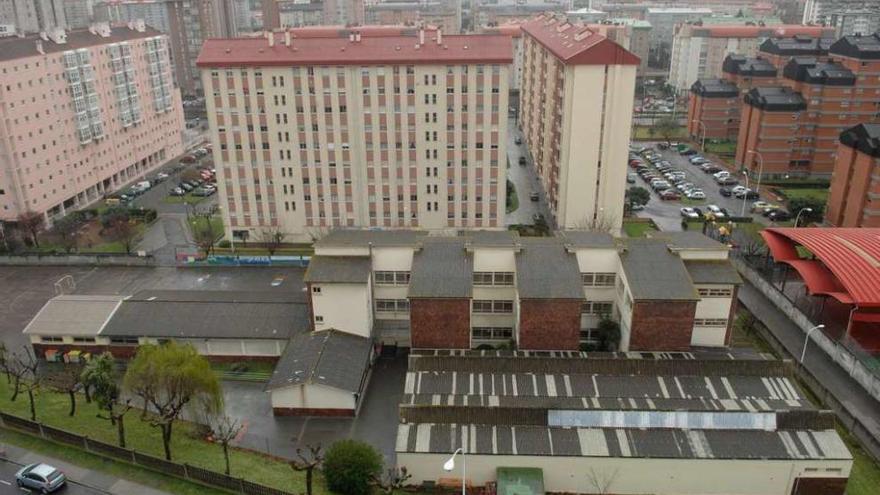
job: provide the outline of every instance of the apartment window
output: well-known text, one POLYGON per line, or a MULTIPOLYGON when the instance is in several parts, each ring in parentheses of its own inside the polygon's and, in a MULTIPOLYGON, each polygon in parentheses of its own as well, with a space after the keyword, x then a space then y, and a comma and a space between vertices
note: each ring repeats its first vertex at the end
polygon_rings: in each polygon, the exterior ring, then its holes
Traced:
POLYGON ((382 313, 408 313, 410 308, 408 299, 376 299, 376 311, 382 313))
POLYGON ((473 284, 480 286, 512 286, 514 283, 514 272, 473 272, 473 284))
POLYGON ((500 314, 513 312, 513 301, 505 300, 473 300, 472 308, 474 313, 491 313, 500 314))
POLYGON ((472 327, 472 340, 479 341, 510 341, 513 337, 513 329, 509 327, 472 327))
POLYGON ((590 272, 588 273, 581 273, 582 283, 584 286, 597 287, 614 287, 616 279, 616 274, 612 272, 590 272))
POLYGON ((722 327, 726 327, 728 323, 728 320, 723 318, 694 318, 694 326, 701 326, 722 327))
POLYGON ((611 314, 613 309, 613 302, 607 301, 584 301, 581 306, 581 314, 607 316, 611 314))
POLYGON ((374 274, 374 280, 377 285, 405 285, 409 284, 410 278, 410 271, 376 271, 374 274))
POLYGON ((95 343, 96 339, 93 337, 74 337, 73 340, 74 343, 78 343, 82 344, 87 343, 95 343))
POLYGON ((732 289, 728 288, 698 288, 698 294, 702 297, 732 297, 732 289))
POLYGON ((41 337, 41 342, 46 343, 59 343, 63 342, 63 338, 58 336, 45 336, 41 337))

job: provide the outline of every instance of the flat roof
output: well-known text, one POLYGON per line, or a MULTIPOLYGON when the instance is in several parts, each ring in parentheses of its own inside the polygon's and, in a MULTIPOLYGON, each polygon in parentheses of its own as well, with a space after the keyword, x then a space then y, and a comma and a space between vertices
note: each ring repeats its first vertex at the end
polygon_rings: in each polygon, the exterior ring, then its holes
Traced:
POLYGON ((711 24, 701 26, 691 25, 692 36, 698 36, 718 38, 763 38, 772 37, 776 38, 791 37, 798 35, 821 37, 827 35, 833 35, 834 28, 819 26, 808 26, 796 24, 758 25, 728 24, 711 24))
POLYGON ((522 30, 542 45, 563 63, 573 65, 637 65, 641 62, 638 57, 617 44, 585 26, 571 23, 563 16, 557 16, 542 14, 522 24, 522 30))
POLYGON ((94 336, 99 334, 106 323, 123 300, 123 296, 103 295, 61 295, 50 299, 34 317, 22 332, 26 334, 42 336, 70 335, 75 336, 94 336))
POLYGON ((437 237, 427 236, 422 239, 420 247, 413 256, 412 266, 408 297, 413 298, 466 298, 471 296, 473 281, 473 257, 466 251, 466 239, 457 237, 437 237))
POLYGON ((313 384, 326 386, 353 393, 359 393, 364 380, 364 376, 369 366, 372 349, 372 339, 332 329, 302 333, 293 337, 287 345, 266 387, 268 391, 303 384, 313 384))
POLYGON ((521 238, 521 250, 516 257, 516 281, 519 297, 523 299, 583 299, 583 285, 577 260, 575 255, 567 251, 561 239, 557 238, 521 238))
POLYGON ((355 283, 366 284, 369 280, 371 272, 371 260, 369 256, 335 256, 317 255, 312 257, 304 277, 304 282, 319 283, 355 283))
MULTIPOLYGON (((165 35, 159 31, 150 27, 145 27, 144 32, 124 26, 116 26, 111 28, 109 37, 104 37, 94 34, 87 29, 79 29, 66 31, 66 43, 59 44, 51 40, 42 40, 42 48, 46 55, 72 50, 153 37, 165 35)), ((13 36, 0 38, 0 62, 30 57, 43 56, 38 50, 36 42, 42 38, 39 34, 31 34, 23 37, 13 36)))
POLYGON ((419 240, 427 232, 415 230, 378 230, 356 229, 340 229, 333 229, 326 235, 315 241, 315 248, 328 247, 366 247, 371 244, 375 246, 416 246, 419 240))
POLYGON ((438 40, 436 31, 425 30, 425 43, 420 45, 418 35, 380 35, 362 36, 359 41, 352 41, 348 38, 329 38, 295 37, 295 31, 290 46, 285 46, 285 33, 274 33, 274 47, 264 37, 221 39, 209 39, 204 42, 196 64, 200 67, 279 66, 341 65, 451 64, 510 64, 513 58, 512 47, 509 36, 488 34, 456 35, 442 35, 442 40, 438 40))
POLYGON ((698 250, 706 250, 729 251, 729 247, 697 231, 692 231, 660 231, 650 233, 650 238, 665 240, 672 251, 679 250, 687 250, 691 249, 698 250))
POLYGON ((729 260, 683 260, 688 273, 695 284, 741 284, 742 280, 738 273, 729 260))
POLYGON ((626 244, 626 251, 620 254, 622 267, 634 300, 663 300, 667 301, 680 300, 694 301, 699 299, 686 269, 681 259, 671 251, 666 241, 659 239, 629 239, 626 244))

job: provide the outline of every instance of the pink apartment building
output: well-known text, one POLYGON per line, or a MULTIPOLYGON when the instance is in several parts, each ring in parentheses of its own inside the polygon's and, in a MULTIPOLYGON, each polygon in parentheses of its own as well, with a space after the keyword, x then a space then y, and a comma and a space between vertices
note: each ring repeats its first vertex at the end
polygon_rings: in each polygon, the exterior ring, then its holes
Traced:
POLYGON ((179 92, 173 83, 166 36, 139 23, 114 28, 101 23, 88 29, 0 39, 0 221, 13 221, 23 211, 35 211, 45 214, 48 221, 96 201, 182 152, 183 116, 179 92))

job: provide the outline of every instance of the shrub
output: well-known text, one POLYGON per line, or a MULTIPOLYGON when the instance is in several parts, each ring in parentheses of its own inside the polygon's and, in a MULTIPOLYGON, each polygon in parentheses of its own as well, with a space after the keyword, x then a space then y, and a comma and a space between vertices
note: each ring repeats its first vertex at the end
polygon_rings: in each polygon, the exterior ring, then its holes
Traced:
POLYGON ((355 440, 347 439, 336 442, 327 450, 323 465, 323 470, 327 485, 330 490, 339 493, 349 495, 367 495, 372 492, 371 479, 380 474, 382 467, 382 460, 380 454, 369 444, 355 440))
POLYGON ((231 246, 231 244, 229 240, 223 240, 218 243, 218 247, 221 248, 230 248, 231 246))

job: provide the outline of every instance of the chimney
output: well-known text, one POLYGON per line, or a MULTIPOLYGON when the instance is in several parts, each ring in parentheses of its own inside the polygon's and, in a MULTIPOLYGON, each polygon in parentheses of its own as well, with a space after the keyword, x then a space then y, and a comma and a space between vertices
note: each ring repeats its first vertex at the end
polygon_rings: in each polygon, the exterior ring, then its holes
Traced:
POLYGON ((45 51, 43 45, 43 40, 38 38, 35 42, 36 46, 36 50, 42 55, 45 55, 45 51))
POLYGON ((291 45, 291 33, 289 29, 287 30, 285 30, 285 46, 290 47, 291 45))
POLYGON ((423 27, 419 29, 419 45, 424 45, 425 41, 425 32, 423 27))
POLYGON ((355 34, 354 32, 350 32, 349 37, 349 41, 353 43, 355 40, 355 34))
POLYGON ((442 45, 442 32, 440 28, 438 28, 437 31, 437 37, 436 37, 438 46, 439 45, 442 45))
POLYGON ((358 30, 355 34, 355 41, 357 42, 361 42, 361 32, 359 31, 358 30))
POLYGON ((267 34, 267 36, 269 47, 274 47, 274 33, 273 31, 269 31, 267 34))

